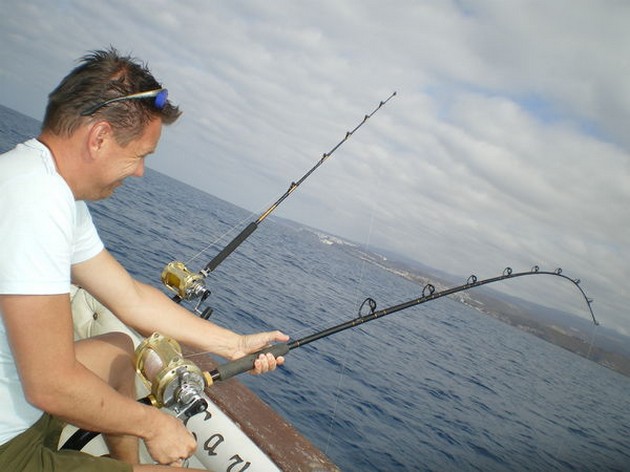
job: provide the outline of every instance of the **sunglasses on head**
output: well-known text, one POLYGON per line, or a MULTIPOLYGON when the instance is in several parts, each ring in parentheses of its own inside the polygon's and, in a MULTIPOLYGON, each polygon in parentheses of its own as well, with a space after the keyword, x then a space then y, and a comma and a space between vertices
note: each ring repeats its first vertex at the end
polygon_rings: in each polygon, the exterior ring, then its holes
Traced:
POLYGON ((107 100, 97 104, 81 112, 81 116, 88 116, 93 114, 101 108, 115 102, 138 99, 154 98, 154 102, 153 104, 156 109, 160 110, 164 108, 167 102, 168 93, 167 89, 162 88, 149 91, 141 92, 128 95, 107 100))

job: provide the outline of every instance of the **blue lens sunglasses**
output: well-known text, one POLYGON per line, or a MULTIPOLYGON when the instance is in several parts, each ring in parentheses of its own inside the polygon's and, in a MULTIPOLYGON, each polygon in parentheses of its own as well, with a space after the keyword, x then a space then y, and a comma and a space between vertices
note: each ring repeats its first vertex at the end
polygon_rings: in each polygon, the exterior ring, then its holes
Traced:
POLYGON ((88 116, 93 114, 101 108, 115 102, 138 99, 153 98, 155 99, 153 104, 156 109, 161 110, 164 108, 167 102, 168 94, 168 90, 163 88, 149 91, 141 92, 128 95, 107 100, 97 104, 81 112, 81 116, 88 116))

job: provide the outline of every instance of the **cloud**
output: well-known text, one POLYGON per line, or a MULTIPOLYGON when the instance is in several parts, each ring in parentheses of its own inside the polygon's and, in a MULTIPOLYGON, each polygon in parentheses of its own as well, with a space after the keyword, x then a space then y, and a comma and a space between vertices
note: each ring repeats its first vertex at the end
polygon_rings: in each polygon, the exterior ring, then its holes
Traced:
POLYGON ((630 139, 627 134, 630 105, 629 63, 620 54, 630 43, 630 7, 623 2, 599 4, 584 0, 548 2, 499 2, 490 0, 441 2, 392 1, 216 2, 191 1, 177 4, 159 0, 144 2, 10 2, 1 20, 0 102, 40 119, 47 93, 87 50, 112 45, 145 59, 185 112, 182 120, 165 133, 160 148, 148 165, 256 212, 278 196, 395 89, 399 95, 373 117, 279 209, 278 213, 356 240, 397 250, 441 269, 461 274, 496 275, 507 265, 526 270, 536 263, 549 269, 559 266, 582 279, 604 324, 630 333, 625 280, 629 280, 630 139))

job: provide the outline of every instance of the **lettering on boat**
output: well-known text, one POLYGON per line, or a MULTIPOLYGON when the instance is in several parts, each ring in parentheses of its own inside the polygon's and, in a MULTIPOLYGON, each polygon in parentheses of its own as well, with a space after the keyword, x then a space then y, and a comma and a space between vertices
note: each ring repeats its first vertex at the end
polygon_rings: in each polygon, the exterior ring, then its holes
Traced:
MULTIPOLYGON (((229 459, 223 459, 227 461, 225 472, 243 472, 248 470, 253 463, 249 460, 243 458, 244 454, 240 450, 234 451, 234 444, 227 444, 225 440, 227 432, 218 431, 213 428, 220 427, 220 421, 214 421, 213 427, 209 428, 208 424, 213 418, 211 410, 206 410, 203 414, 203 427, 199 427, 199 424, 191 425, 189 429, 193 434, 198 444, 202 445, 203 450, 208 457, 223 456, 227 457, 226 453, 228 454, 233 453, 229 459)), ((190 420, 194 418, 199 421, 196 417, 192 417, 184 419, 184 423, 188 428, 190 420)))

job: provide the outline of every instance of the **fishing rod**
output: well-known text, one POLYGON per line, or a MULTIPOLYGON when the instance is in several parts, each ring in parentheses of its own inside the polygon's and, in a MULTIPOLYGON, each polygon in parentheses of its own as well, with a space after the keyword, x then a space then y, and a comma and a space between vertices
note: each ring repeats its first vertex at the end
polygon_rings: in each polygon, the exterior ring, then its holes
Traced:
MULTIPOLYGON (((151 394, 137 401, 160 408, 166 407, 172 410, 175 416, 185 421, 189 418, 205 411, 210 407, 203 390, 216 382, 224 381, 252 369, 255 361, 260 354, 271 353, 276 357, 286 355, 290 351, 335 334, 400 311, 450 295, 477 287, 519 277, 537 275, 546 275, 564 278, 573 284, 580 292, 586 303, 594 324, 599 325, 591 306, 593 300, 589 298, 579 284, 580 280, 571 278, 562 274, 562 269, 558 268, 554 271, 541 271, 537 265, 528 272, 514 273, 510 267, 506 267, 500 276, 480 280, 474 275, 469 276, 465 284, 436 292, 435 286, 429 283, 423 287, 422 296, 381 310, 376 310, 377 304, 372 298, 366 298, 359 308, 358 317, 288 343, 279 343, 233 361, 220 365, 210 372, 202 372, 200 368, 190 360, 185 358, 178 343, 171 338, 155 333, 143 341, 135 351, 136 371, 151 394), (366 305, 369 310, 368 314, 362 314, 366 305)), ((63 444, 62 449, 80 450, 99 433, 79 429, 63 444)))
POLYGON ((558 268, 554 271, 541 271, 538 266, 534 266, 529 272, 514 273, 511 267, 506 267, 501 276, 480 280, 474 275, 469 276, 466 283, 452 288, 436 292, 435 286, 429 283, 424 286, 421 297, 376 311, 376 302, 371 298, 366 298, 360 307, 358 317, 288 343, 279 343, 233 361, 221 365, 212 371, 205 374, 208 386, 217 381, 223 381, 242 373, 251 370, 254 362, 260 354, 271 353, 276 357, 285 355, 290 351, 318 340, 360 325, 367 322, 431 301, 450 295, 484 285, 491 284, 508 279, 536 275, 547 275, 560 277, 566 279, 576 286, 582 295, 587 305, 594 324, 599 325, 591 306, 593 300, 587 296, 579 284, 580 280, 571 278, 562 274, 562 269, 558 268), (370 312, 362 316, 366 304, 370 312))
POLYGON ((298 180, 291 183, 287 191, 258 216, 256 220, 250 223, 197 273, 191 272, 182 261, 172 261, 166 265, 161 275, 161 280, 166 287, 176 294, 171 298, 178 304, 183 300, 193 300, 199 298, 199 301, 194 309, 196 313, 206 319, 211 315, 212 310, 209 306, 202 312, 198 311, 200 306, 211 293, 205 286, 205 278, 213 271, 257 229, 259 224, 264 220, 287 198, 320 166, 370 118, 398 93, 394 91, 388 98, 380 102, 378 106, 370 113, 364 116, 363 120, 351 131, 347 131, 344 137, 329 151, 323 154, 319 161, 298 180))

